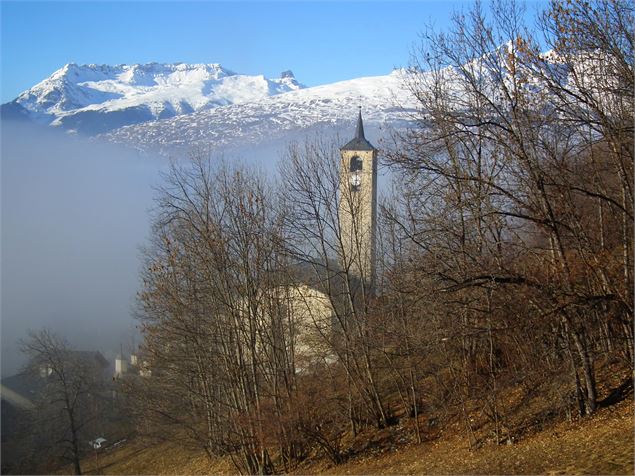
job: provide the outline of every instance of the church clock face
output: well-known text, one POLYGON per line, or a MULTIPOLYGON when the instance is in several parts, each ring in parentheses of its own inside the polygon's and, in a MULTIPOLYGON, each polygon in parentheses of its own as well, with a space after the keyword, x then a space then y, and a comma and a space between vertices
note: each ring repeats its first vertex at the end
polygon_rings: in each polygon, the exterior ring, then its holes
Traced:
POLYGON ((359 172, 360 171, 356 171, 351 174, 350 179, 350 183, 353 191, 357 191, 358 190, 360 185, 361 185, 361 176, 359 172))
POLYGON ((362 164, 362 159, 358 156, 354 156, 350 158, 349 169, 351 173, 350 178, 350 183, 353 191, 358 191, 361 184, 361 173, 363 162, 362 164))

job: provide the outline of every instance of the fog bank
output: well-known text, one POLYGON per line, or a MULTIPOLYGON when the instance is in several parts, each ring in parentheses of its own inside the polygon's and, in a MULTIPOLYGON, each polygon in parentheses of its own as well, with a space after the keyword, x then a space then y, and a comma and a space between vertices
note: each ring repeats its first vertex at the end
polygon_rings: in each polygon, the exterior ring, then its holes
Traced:
POLYGON ((1 316, 2 376, 10 375, 18 370, 23 361, 17 341, 25 337, 27 330, 46 327, 63 336, 76 348, 101 350, 108 359, 123 345, 129 346, 134 328, 132 316, 135 294, 138 288, 139 248, 147 239, 149 231, 149 210, 152 205, 152 185, 159 182, 158 170, 166 164, 159 158, 142 157, 123 148, 68 136, 60 132, 31 125, 2 121, 2 171, 1 316))

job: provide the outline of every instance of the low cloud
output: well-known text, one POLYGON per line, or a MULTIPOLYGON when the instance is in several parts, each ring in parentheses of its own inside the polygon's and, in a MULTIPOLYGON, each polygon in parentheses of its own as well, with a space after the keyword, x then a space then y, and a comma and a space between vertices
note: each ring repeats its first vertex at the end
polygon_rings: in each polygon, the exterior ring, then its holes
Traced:
POLYGON ((129 347, 134 329, 132 311, 138 286, 139 248, 147 239, 149 232, 149 210, 152 205, 152 185, 158 182, 163 160, 142 156, 123 148, 98 143, 31 125, 6 122, 2 124, 2 251, 1 312, 2 376, 10 375, 18 370, 23 361, 18 342, 28 330, 46 327, 67 338, 75 348, 101 350, 107 356, 115 353, 121 344, 129 347))

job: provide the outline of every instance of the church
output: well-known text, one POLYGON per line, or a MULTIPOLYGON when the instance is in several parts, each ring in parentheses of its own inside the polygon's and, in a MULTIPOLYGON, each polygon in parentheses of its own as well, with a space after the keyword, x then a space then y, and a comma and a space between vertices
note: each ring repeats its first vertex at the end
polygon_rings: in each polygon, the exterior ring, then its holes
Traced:
MULTIPOLYGON (((363 121, 360 109, 354 138, 340 148, 339 181, 339 199, 337 206, 339 221, 339 232, 338 271, 333 279, 336 287, 342 286, 347 279, 352 287, 353 301, 360 302, 357 298, 374 294, 376 275, 377 182, 378 151, 365 137, 363 121)), ((267 291, 268 297, 273 301, 280 303, 286 312, 284 331, 289 353, 293 355, 294 366, 299 372, 318 362, 332 362, 336 359, 332 353, 333 339, 337 339, 335 312, 337 297, 329 296, 325 287, 309 285, 298 275, 296 282, 267 291)), ((268 329, 271 317, 265 311, 258 317, 263 329, 268 329)), ((268 336, 261 345, 262 350, 273 337, 268 336)))

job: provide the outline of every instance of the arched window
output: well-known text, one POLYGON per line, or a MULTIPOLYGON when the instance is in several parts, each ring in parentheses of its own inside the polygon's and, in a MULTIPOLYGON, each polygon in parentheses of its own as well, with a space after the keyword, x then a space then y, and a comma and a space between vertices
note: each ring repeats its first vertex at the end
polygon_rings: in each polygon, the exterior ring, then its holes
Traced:
POLYGON ((357 156, 353 156, 350 160, 350 172, 362 171, 362 162, 361 158, 357 156))

